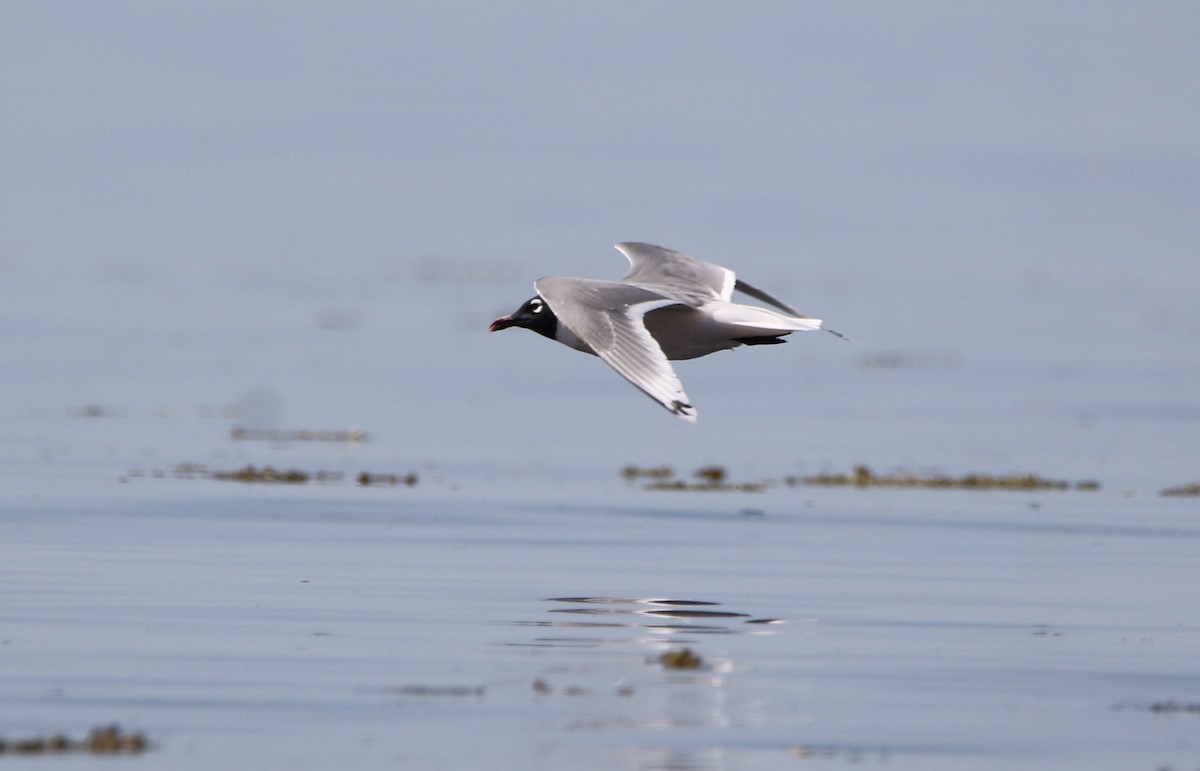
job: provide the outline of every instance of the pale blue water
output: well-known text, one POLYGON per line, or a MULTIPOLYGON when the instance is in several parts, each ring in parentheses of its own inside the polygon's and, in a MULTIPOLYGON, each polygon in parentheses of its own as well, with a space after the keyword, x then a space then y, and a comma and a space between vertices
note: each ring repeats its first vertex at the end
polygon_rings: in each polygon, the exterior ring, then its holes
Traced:
POLYGON ((1192 502, 1076 493, 1029 495, 788 490, 752 496, 621 492, 605 503, 519 503, 519 497, 401 491, 251 488, 169 480, 131 482, 104 507, 10 511, 5 521, 4 706, 6 732, 28 735, 114 721, 146 732, 159 747, 143 761, 160 767, 479 767, 783 768, 805 757, 891 768, 1126 768, 1187 761, 1196 751, 1193 715, 1151 713, 1153 703, 1194 700, 1199 685, 1194 554, 1200 535, 1192 502), (655 662, 661 652, 687 645, 704 659, 705 670, 672 674, 655 662), (658 603, 666 598, 720 604, 696 606, 658 603))
MULTIPOLYGON (((1197 12, 1175 5, 729 7, 696 3, 565 8, 549 4, 388 9, 294 4, 286 15, 227 8, 11 6, 0 29, 0 165, 0 739, 71 733, 116 721, 157 744, 139 763, 171 768, 480 767, 722 768, 867 765, 894 768, 1193 768, 1199 753, 1195 713, 1151 713, 1154 702, 1199 703, 1196 500, 1160 498, 1161 488, 1200 480, 1200 303, 1200 130, 1195 93, 1197 12), (618 240, 650 240, 721 263, 849 336, 795 335, 786 346, 717 355, 677 366, 701 417, 695 426, 673 419, 597 361, 519 330, 488 336, 487 322, 528 298, 539 275, 621 276, 618 240), (691 470, 719 462, 737 483, 830 471, 1036 472, 1051 478, 1100 481, 1100 492, 986 493, 772 487, 762 494, 647 493, 618 475, 629 464, 691 470), (341 474, 325 484, 254 486, 176 475, 180 463, 227 471, 252 464, 341 474), (230 428, 363 430, 363 443, 234 441, 230 428), (687 644, 710 665, 697 674, 669 674, 654 662, 665 647, 687 644), (359 472, 419 475, 416 487, 356 487, 359 472), (680 607, 748 616, 660 616, 680 607), (654 598, 714 602, 714 606, 653 605, 654 598)), ((54 762, 89 768, 103 761, 75 755, 54 762)))

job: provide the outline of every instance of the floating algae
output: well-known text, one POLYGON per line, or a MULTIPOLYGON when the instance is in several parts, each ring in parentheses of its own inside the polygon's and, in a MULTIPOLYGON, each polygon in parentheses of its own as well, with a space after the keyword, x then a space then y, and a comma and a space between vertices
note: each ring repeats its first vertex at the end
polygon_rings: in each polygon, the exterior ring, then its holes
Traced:
POLYGON ((306 429, 292 430, 260 429, 251 429, 239 427, 232 427, 230 434, 231 439, 238 441, 265 441, 278 443, 291 442, 328 442, 361 443, 367 441, 367 435, 365 431, 355 428, 344 430, 310 430, 306 429))
MULTIPOLYGON (((212 470, 202 464, 185 462, 178 464, 170 470, 170 476, 179 479, 210 479, 248 483, 305 484, 311 482, 319 484, 336 484, 345 480, 346 475, 339 471, 320 470, 309 472, 296 469, 282 470, 269 466, 258 467, 250 465, 234 470, 212 470)), ((391 473, 374 473, 363 471, 353 477, 355 483, 360 486, 415 486, 419 480, 416 473, 397 474, 391 473)), ((129 479, 145 477, 146 473, 140 470, 132 470, 120 480, 126 483, 129 479)), ((156 479, 168 476, 165 472, 156 470, 149 474, 156 479)))
POLYGON ((253 483, 274 483, 297 484, 307 483, 311 477, 308 473, 296 470, 279 471, 268 465, 258 469, 251 464, 241 469, 233 471, 215 471, 210 474, 212 479, 253 483))
POLYGON ((1159 492, 1160 496, 1171 497, 1185 497, 1200 496, 1200 483, 1193 483, 1191 484, 1179 485, 1164 489, 1159 492))
MULTIPOLYGON (((851 474, 825 473, 809 477, 788 476, 778 479, 735 483, 727 481, 730 475, 724 466, 710 465, 696 469, 693 473, 694 481, 675 477, 671 466, 645 467, 628 466, 620 472, 627 480, 651 479, 642 489, 657 491, 759 492, 776 485, 791 487, 806 485, 844 487, 875 487, 986 490, 1067 490, 1095 491, 1100 488, 1099 482, 1092 480, 1071 482, 1046 478, 1033 473, 1013 473, 1002 475, 973 473, 962 476, 951 476, 937 473, 923 474, 900 472, 888 475, 875 474, 867 465, 857 465, 851 474)), ((1200 485, 1196 485, 1196 492, 1162 492, 1177 495, 1200 494, 1200 485)))
POLYGON ((690 482, 683 480, 667 480, 646 485, 644 489, 655 491, 721 492, 761 492, 767 486, 763 483, 716 484, 707 482, 690 482))
POLYGON ((826 473, 802 478, 800 482, 805 485, 828 486, 987 490, 1065 490, 1074 487, 1081 490, 1099 490, 1099 483, 1092 480, 1081 481, 1074 484, 1066 481, 1050 479, 1032 473, 999 475, 976 473, 956 477, 940 474, 926 474, 900 473, 888 475, 877 475, 864 465, 857 465, 852 474, 834 474, 826 473))
POLYGON ((654 479, 669 479, 674 476, 674 471, 672 467, 666 465, 653 467, 641 467, 634 465, 628 465, 622 469, 622 475, 625 479, 630 481, 641 478, 654 479))
POLYGON ((404 696, 433 697, 483 697, 486 692, 486 686, 480 685, 431 685, 417 684, 415 685, 405 685, 393 688, 384 688, 385 692, 398 694, 404 696))
POLYGON ((665 669, 678 670, 693 670, 701 668, 703 664, 701 657, 696 654, 689 648, 683 648, 678 650, 665 652, 659 658, 659 662, 665 669))
POLYGON ((411 487, 417 484, 418 478, 415 473, 409 473, 405 475, 387 474, 374 474, 364 471, 356 477, 356 481, 359 486, 371 486, 375 485, 390 486, 403 485, 411 487))
POLYGON ((61 733, 47 737, 37 737, 15 740, 0 739, 0 754, 11 753, 20 755, 53 754, 76 752, 106 755, 141 753, 149 748, 149 743, 141 733, 123 733, 117 725, 93 728, 87 738, 81 741, 74 741, 61 733))
POLYGON ((727 483, 728 472, 725 467, 718 465, 705 466, 695 470, 692 475, 697 481, 675 478, 673 469, 666 465, 644 469, 634 466, 627 466, 621 473, 628 480, 643 478, 655 480, 644 485, 644 489, 658 491, 747 492, 761 492, 767 485, 761 482, 735 483, 727 483))
POLYGON ((722 466, 714 465, 697 469, 694 473, 694 476, 712 485, 720 485, 724 483, 728 475, 726 469, 722 466))

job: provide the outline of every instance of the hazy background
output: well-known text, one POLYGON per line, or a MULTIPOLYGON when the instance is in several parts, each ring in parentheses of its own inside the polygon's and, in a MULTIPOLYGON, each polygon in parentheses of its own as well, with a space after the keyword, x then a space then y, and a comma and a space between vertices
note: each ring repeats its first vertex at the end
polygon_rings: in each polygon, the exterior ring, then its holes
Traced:
POLYGON ((1200 440, 1200 89, 1200 7, 1190 3, 612 3, 194 4, 6 2, 0 12, 0 387, 12 463, 95 456, 113 467, 207 459, 235 421, 289 428, 364 427, 382 464, 492 462, 616 468, 630 461, 739 461, 776 472, 856 463, 1109 477, 1147 485, 1179 483, 1200 440), (853 338, 800 334, 783 348, 741 351, 678 366, 702 420, 695 428, 672 419, 597 362, 520 331, 488 337, 486 322, 525 300, 542 274, 619 277, 626 267, 613 242, 652 241, 725 265, 853 338), (115 424, 69 440, 54 425, 87 403, 129 420, 175 415, 184 423, 115 424), (196 430, 186 418, 226 415, 196 430))

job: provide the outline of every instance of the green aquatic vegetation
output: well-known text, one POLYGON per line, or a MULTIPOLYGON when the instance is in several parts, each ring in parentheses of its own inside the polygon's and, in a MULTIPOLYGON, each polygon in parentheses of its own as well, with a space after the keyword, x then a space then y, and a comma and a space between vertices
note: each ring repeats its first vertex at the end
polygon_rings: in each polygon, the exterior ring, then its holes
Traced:
POLYGON ((676 670, 691 670, 700 669, 703 665, 703 660, 689 648, 684 648, 672 651, 665 652, 659 657, 659 661, 665 669, 676 670))
POLYGON ((1179 485, 1164 489, 1159 492, 1160 496, 1171 497, 1185 497, 1200 496, 1200 483, 1179 485))

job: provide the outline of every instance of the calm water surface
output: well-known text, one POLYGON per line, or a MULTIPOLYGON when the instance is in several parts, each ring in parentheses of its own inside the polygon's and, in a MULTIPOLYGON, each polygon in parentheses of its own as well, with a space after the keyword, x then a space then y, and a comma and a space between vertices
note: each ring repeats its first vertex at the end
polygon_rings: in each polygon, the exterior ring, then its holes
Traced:
MULTIPOLYGON (((811 334, 774 350, 737 352, 679 367, 702 412, 696 427, 671 418, 595 361, 530 335, 486 335, 486 321, 527 294, 523 278, 447 282, 402 272, 371 288, 365 274, 268 288, 216 275, 97 275, 47 304, 34 300, 50 269, 29 267, 9 273, 0 525, 0 682, 0 726, 6 740, 85 731, 112 722, 147 735, 155 748, 136 763, 163 768, 468 768, 481 761, 500 768, 788 768, 802 765, 907 768, 1192 768, 1200 757, 1194 712, 1152 709, 1200 702, 1197 503, 1158 496, 1159 489, 1195 480, 1198 416, 1189 322, 1178 319, 1155 339, 1097 330, 1069 349, 1031 333, 1027 348, 969 346, 970 335, 951 329, 934 345, 888 346, 811 334), (1101 483, 1099 491, 995 492, 831 489, 785 485, 784 478, 849 469, 860 462, 880 471, 1024 473, 1101 483), (620 477, 623 466, 670 464, 681 478, 711 463, 725 465, 731 482, 769 482, 763 493, 656 493, 620 477), (210 477, 252 465, 327 475, 304 485, 249 485, 210 477), (238 427, 260 432, 363 430, 364 442, 235 439, 238 427), (687 646, 704 661, 698 671, 665 671, 657 657, 687 646), (417 476, 417 485, 356 485, 359 473, 417 476), (205 297, 223 309, 192 315, 205 297)), ((1028 326, 1058 313, 1064 296, 1047 297, 1013 287, 986 296, 995 307, 1021 306, 1028 326)), ((872 293, 862 289, 839 301, 870 307, 872 293)), ((109 761, 76 754, 68 762, 85 768, 109 761)))
POLYGON ((145 479, 129 482, 103 506, 20 509, 4 522, 4 716, 12 737, 73 730, 111 721, 145 732, 157 747, 138 762, 166 768, 440 767, 468 767, 485 758, 498 767, 781 768, 803 763, 911 768, 1154 768, 1196 757, 1194 714, 1152 712, 1153 704, 1189 701, 1200 689, 1194 555, 1200 536, 1193 504, 1096 493, 1000 494, 781 490, 751 496, 629 492, 614 484, 605 503, 584 504, 390 489, 277 491, 228 483, 145 479), (666 671, 656 658, 686 645, 704 660, 699 671, 666 671))

